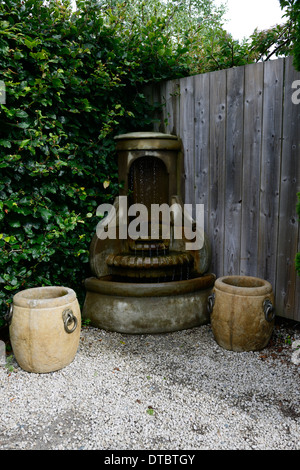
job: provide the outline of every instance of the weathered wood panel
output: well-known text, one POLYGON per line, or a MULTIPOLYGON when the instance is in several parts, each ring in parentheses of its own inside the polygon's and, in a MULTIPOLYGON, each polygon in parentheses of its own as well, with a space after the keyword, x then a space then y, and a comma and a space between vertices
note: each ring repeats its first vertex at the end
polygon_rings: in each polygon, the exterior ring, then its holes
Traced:
POLYGON ((194 137, 195 145, 195 200, 200 204, 204 204, 204 226, 206 231, 208 227, 209 215, 209 197, 210 191, 207 183, 209 179, 210 163, 210 92, 210 78, 209 74, 202 74, 195 79, 194 86, 195 99, 194 108, 195 115, 194 119, 195 125, 195 133, 194 137))
MULTIPOLYGON (((195 207, 195 183, 194 179, 195 171, 194 135, 195 131, 194 118, 194 77, 192 76, 181 79, 180 88, 181 91, 180 96, 180 109, 179 130, 179 134, 181 138, 184 151, 184 170, 185 190, 184 199, 186 204, 191 204, 194 209, 195 207), (191 180, 190 175, 194 175, 191 180), (185 183, 188 179, 188 184, 185 183)), ((195 216, 195 210, 191 215, 195 216)))
POLYGON ((227 70, 227 114, 226 131, 225 188, 225 212, 224 235, 224 271, 229 275, 233 275, 240 272, 240 261, 241 239, 242 198, 242 187, 243 149, 243 128, 244 106, 244 77, 245 73, 244 68, 240 67, 227 70))
POLYGON ((263 277, 271 283, 275 291, 276 287, 277 255, 277 242, 280 184, 281 152, 281 134, 282 128, 283 106, 284 68, 284 60, 265 62, 264 69, 263 115, 263 124, 262 147, 260 173, 260 208, 258 250, 258 265, 257 272, 259 277, 263 277))
POLYGON ((213 247, 212 254, 212 262, 213 268, 216 273, 222 273, 223 269, 224 241, 224 187, 225 165, 225 142, 226 120, 226 71, 210 73, 210 148, 209 201, 209 214, 210 216, 208 228, 208 232, 213 247))
POLYGON ((245 66, 244 120, 243 159, 243 173, 242 210, 241 233, 241 258, 240 275, 250 275, 257 273, 258 253, 259 202, 260 180, 261 145, 262 137, 262 122, 263 80, 263 63, 258 64, 253 64, 245 66))
POLYGON ((285 63, 284 107, 283 120, 282 143, 281 175, 279 217, 278 245, 277 260, 276 301, 277 310, 284 313, 286 317, 300 320, 299 310, 296 312, 296 305, 299 309, 299 280, 294 266, 294 262, 298 246, 299 232, 299 226, 297 220, 296 210, 297 192, 299 188, 300 115, 300 105, 293 104, 292 99, 292 83, 299 78, 299 74, 293 69, 291 57, 285 63))
POLYGON ((171 81, 165 82, 165 86, 163 89, 164 94, 163 98, 166 104, 165 109, 165 132, 170 134, 174 134, 176 129, 178 129, 180 120, 180 104, 178 98, 180 95, 180 85, 178 80, 173 80, 171 81))
POLYGON ((299 294, 300 280, 295 270, 294 258, 300 249, 298 220, 296 212, 297 191, 299 193, 300 129, 300 105, 292 103, 293 82, 300 79, 300 73, 295 71, 291 58, 287 58, 190 77, 162 84, 159 92, 153 92, 155 99, 160 95, 160 101, 166 104, 157 130, 179 135, 182 139, 184 155, 183 177, 185 182, 184 202, 194 204, 205 204, 205 228, 212 245, 212 269, 218 277, 230 274, 237 274, 261 277, 270 281, 275 293, 277 314, 300 322, 300 309, 299 294))

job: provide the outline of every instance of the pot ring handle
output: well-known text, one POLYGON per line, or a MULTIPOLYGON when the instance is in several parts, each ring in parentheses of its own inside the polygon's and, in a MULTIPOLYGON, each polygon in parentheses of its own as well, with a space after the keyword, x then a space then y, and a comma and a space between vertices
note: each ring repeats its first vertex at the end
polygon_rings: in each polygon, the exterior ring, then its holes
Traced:
POLYGON ((212 294, 208 296, 208 301, 207 310, 210 315, 212 313, 215 301, 215 295, 213 292, 212 294))
POLYGON ((78 322, 76 317, 70 309, 65 309, 62 314, 64 325, 65 331, 70 334, 71 333, 76 329, 77 325, 78 322), (73 327, 71 328, 68 327, 73 323, 73 327))
POLYGON ((263 303, 264 312, 266 321, 271 322, 274 320, 275 316, 275 309, 272 303, 269 299, 265 299, 265 300, 263 303))
POLYGON ((13 313, 13 304, 12 302, 8 308, 7 313, 4 315, 4 319, 8 326, 11 324, 13 313))

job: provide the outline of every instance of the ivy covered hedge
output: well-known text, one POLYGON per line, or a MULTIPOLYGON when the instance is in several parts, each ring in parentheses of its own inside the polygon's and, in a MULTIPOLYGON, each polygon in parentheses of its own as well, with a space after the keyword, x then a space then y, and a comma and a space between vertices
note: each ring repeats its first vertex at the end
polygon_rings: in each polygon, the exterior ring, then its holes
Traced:
POLYGON ((0 0, 0 79, 6 86, 6 102, 0 106, 0 325, 14 294, 19 290, 40 285, 66 285, 75 289, 81 303, 84 297, 82 281, 89 274, 88 259, 89 245, 97 223, 96 210, 99 204, 112 200, 118 191, 116 160, 113 137, 119 133, 150 128, 153 113, 141 91, 143 86, 152 81, 179 77, 187 72, 180 66, 174 51, 169 55, 162 52, 162 38, 157 29, 153 29, 150 42, 141 47, 141 38, 119 34, 120 22, 109 9, 99 10, 99 5, 93 0, 77 2, 78 10, 73 12, 68 2, 50 1, 45 6, 41 0, 0 0))

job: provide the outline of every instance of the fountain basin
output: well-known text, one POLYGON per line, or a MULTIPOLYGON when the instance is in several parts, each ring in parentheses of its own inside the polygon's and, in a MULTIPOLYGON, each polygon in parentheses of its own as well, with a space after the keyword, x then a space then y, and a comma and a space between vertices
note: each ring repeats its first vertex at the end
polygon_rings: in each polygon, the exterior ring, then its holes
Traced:
POLYGON ((119 282, 111 276, 105 276, 101 278, 92 277, 85 280, 86 296, 82 314, 84 319, 89 319, 93 326, 110 331, 132 334, 148 334, 172 332, 199 326, 208 323, 210 319, 208 308, 208 298, 212 291, 216 275, 209 273, 204 275, 186 280, 150 283, 126 282, 119 282))

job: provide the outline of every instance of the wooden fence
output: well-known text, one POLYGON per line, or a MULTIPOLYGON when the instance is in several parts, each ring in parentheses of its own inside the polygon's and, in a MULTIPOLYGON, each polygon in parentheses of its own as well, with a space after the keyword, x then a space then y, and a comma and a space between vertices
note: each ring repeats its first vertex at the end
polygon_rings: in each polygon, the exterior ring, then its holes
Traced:
POLYGON ((152 88, 148 99, 164 104, 158 123, 154 130, 178 135, 182 140, 184 155, 184 203, 205 205, 205 230, 210 239, 212 247, 212 270, 218 277, 232 274, 258 276, 271 282, 276 298, 276 313, 280 316, 300 321, 299 278, 295 270, 295 255, 300 250, 298 217, 296 211, 297 194, 299 186, 300 130, 300 104, 293 103, 292 97, 300 99, 300 93, 291 86, 300 78, 300 72, 295 72, 291 57, 194 76, 166 82, 152 88))

